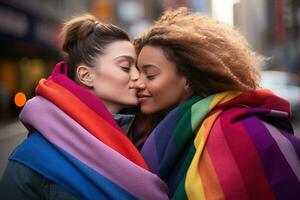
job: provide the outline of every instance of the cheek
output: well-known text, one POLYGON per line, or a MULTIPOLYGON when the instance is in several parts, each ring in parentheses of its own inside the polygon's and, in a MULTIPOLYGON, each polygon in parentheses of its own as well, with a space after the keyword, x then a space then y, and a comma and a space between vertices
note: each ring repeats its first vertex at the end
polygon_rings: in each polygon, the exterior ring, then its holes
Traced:
POLYGON ((111 71, 110 75, 111 79, 113 79, 117 82, 123 84, 125 84, 129 82, 130 80, 130 74, 126 72, 125 72, 121 69, 119 68, 121 67, 117 67, 116 69, 111 71))
POLYGON ((122 76, 121 74, 118 78, 119 81, 120 79, 120 82, 127 83, 128 84, 130 80, 130 75, 127 73, 122 72, 122 76))
POLYGON ((114 66, 114 68, 108 69, 99 73, 96 81, 100 84, 104 82, 110 83, 112 85, 119 85, 120 87, 124 86, 123 87, 129 82, 130 78, 129 74, 124 72, 120 69, 119 68, 114 66))
POLYGON ((181 84, 179 78, 175 77, 171 76, 173 77, 161 77, 159 81, 156 82, 158 83, 153 84, 152 89, 155 93, 155 96, 165 99, 167 99, 178 95, 182 89, 181 84))
POLYGON ((181 98, 182 98, 183 92, 183 88, 177 78, 175 81, 171 80, 166 81, 162 82, 159 84, 152 85, 152 87, 149 87, 150 93, 152 90, 153 100, 155 101, 153 106, 159 107, 159 109, 165 109, 169 107, 173 106, 179 103, 181 98))

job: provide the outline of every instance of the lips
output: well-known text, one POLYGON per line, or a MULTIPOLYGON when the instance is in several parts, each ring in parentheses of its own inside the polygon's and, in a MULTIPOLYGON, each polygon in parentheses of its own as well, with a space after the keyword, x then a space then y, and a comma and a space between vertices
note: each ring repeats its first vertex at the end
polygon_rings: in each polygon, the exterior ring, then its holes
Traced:
POLYGON ((151 96, 146 94, 140 93, 137 94, 138 98, 142 97, 140 98, 145 97, 149 97, 151 96))
POLYGON ((143 103, 148 100, 151 96, 146 94, 140 93, 138 93, 137 96, 140 103, 143 103))

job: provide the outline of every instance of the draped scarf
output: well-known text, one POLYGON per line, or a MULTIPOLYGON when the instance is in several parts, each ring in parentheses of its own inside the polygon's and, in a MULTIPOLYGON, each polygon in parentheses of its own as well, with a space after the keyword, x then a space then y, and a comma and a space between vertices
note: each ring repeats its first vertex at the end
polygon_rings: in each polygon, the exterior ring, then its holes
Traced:
POLYGON ((88 91, 71 80, 66 75, 68 65, 64 62, 60 62, 56 66, 51 76, 47 79, 42 79, 39 83, 36 89, 36 96, 27 102, 20 115, 20 119, 25 126, 29 129, 30 133, 28 137, 13 153, 9 158, 27 166, 63 187, 81 199, 168 199, 167 192, 167 185, 155 174, 150 172, 148 167, 143 158, 136 148, 122 131, 115 121, 110 113, 100 99, 88 91))
POLYGON ((242 93, 233 91, 229 91, 209 96, 205 98, 194 97, 171 111, 152 132, 142 148, 141 152, 151 171, 159 175, 169 186, 169 196, 173 199, 232 199, 298 199, 300 195, 300 139, 293 135, 293 130, 290 120, 291 116, 289 103, 285 100, 274 95, 270 90, 256 90, 242 93))

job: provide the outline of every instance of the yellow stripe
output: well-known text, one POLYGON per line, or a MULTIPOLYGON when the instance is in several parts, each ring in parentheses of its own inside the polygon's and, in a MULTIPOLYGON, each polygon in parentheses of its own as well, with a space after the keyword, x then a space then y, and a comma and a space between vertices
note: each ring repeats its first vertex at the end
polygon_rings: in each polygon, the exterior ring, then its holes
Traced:
MULTIPOLYGON (((187 196, 189 200, 205 200, 205 197, 203 185, 200 177, 198 171, 198 165, 202 151, 200 149, 202 148, 198 148, 197 150, 196 148, 196 152, 187 172, 187 174, 185 184, 185 188, 187 196)), ((201 126, 200 130, 198 131, 197 136, 199 135, 203 135, 203 134, 205 130, 204 126, 201 126)), ((199 140, 202 141, 204 140, 199 140)))
POLYGON ((199 171, 199 166, 200 160, 206 141, 207 138, 216 118, 219 116, 222 111, 218 111, 208 117, 207 118, 203 123, 196 135, 196 137, 194 141, 194 144, 196 148, 196 152, 187 172, 187 174, 185 184, 185 188, 188 199, 203 200, 205 200, 205 195, 203 186, 203 182, 201 179, 199 171))
POLYGON ((216 106, 217 105, 223 103, 232 99, 241 94, 239 93, 241 92, 233 91, 226 91, 228 92, 219 93, 215 96, 210 106, 210 110, 216 106))

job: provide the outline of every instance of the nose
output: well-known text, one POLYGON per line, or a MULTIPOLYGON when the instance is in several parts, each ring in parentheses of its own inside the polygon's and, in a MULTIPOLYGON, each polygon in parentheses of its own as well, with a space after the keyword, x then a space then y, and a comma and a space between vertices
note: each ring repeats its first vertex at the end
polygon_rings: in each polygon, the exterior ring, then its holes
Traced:
POLYGON ((136 90, 141 90, 145 89, 145 84, 141 78, 137 79, 133 84, 133 88, 138 89, 136 90))
POLYGON ((131 71, 131 75, 130 73, 131 79, 130 88, 134 89, 141 90, 145 89, 145 84, 142 79, 140 75, 140 72, 135 68, 134 67, 131 71))
POLYGON ((135 82, 136 81, 139 79, 140 74, 136 67, 133 67, 130 71, 130 77, 131 81, 135 82))

